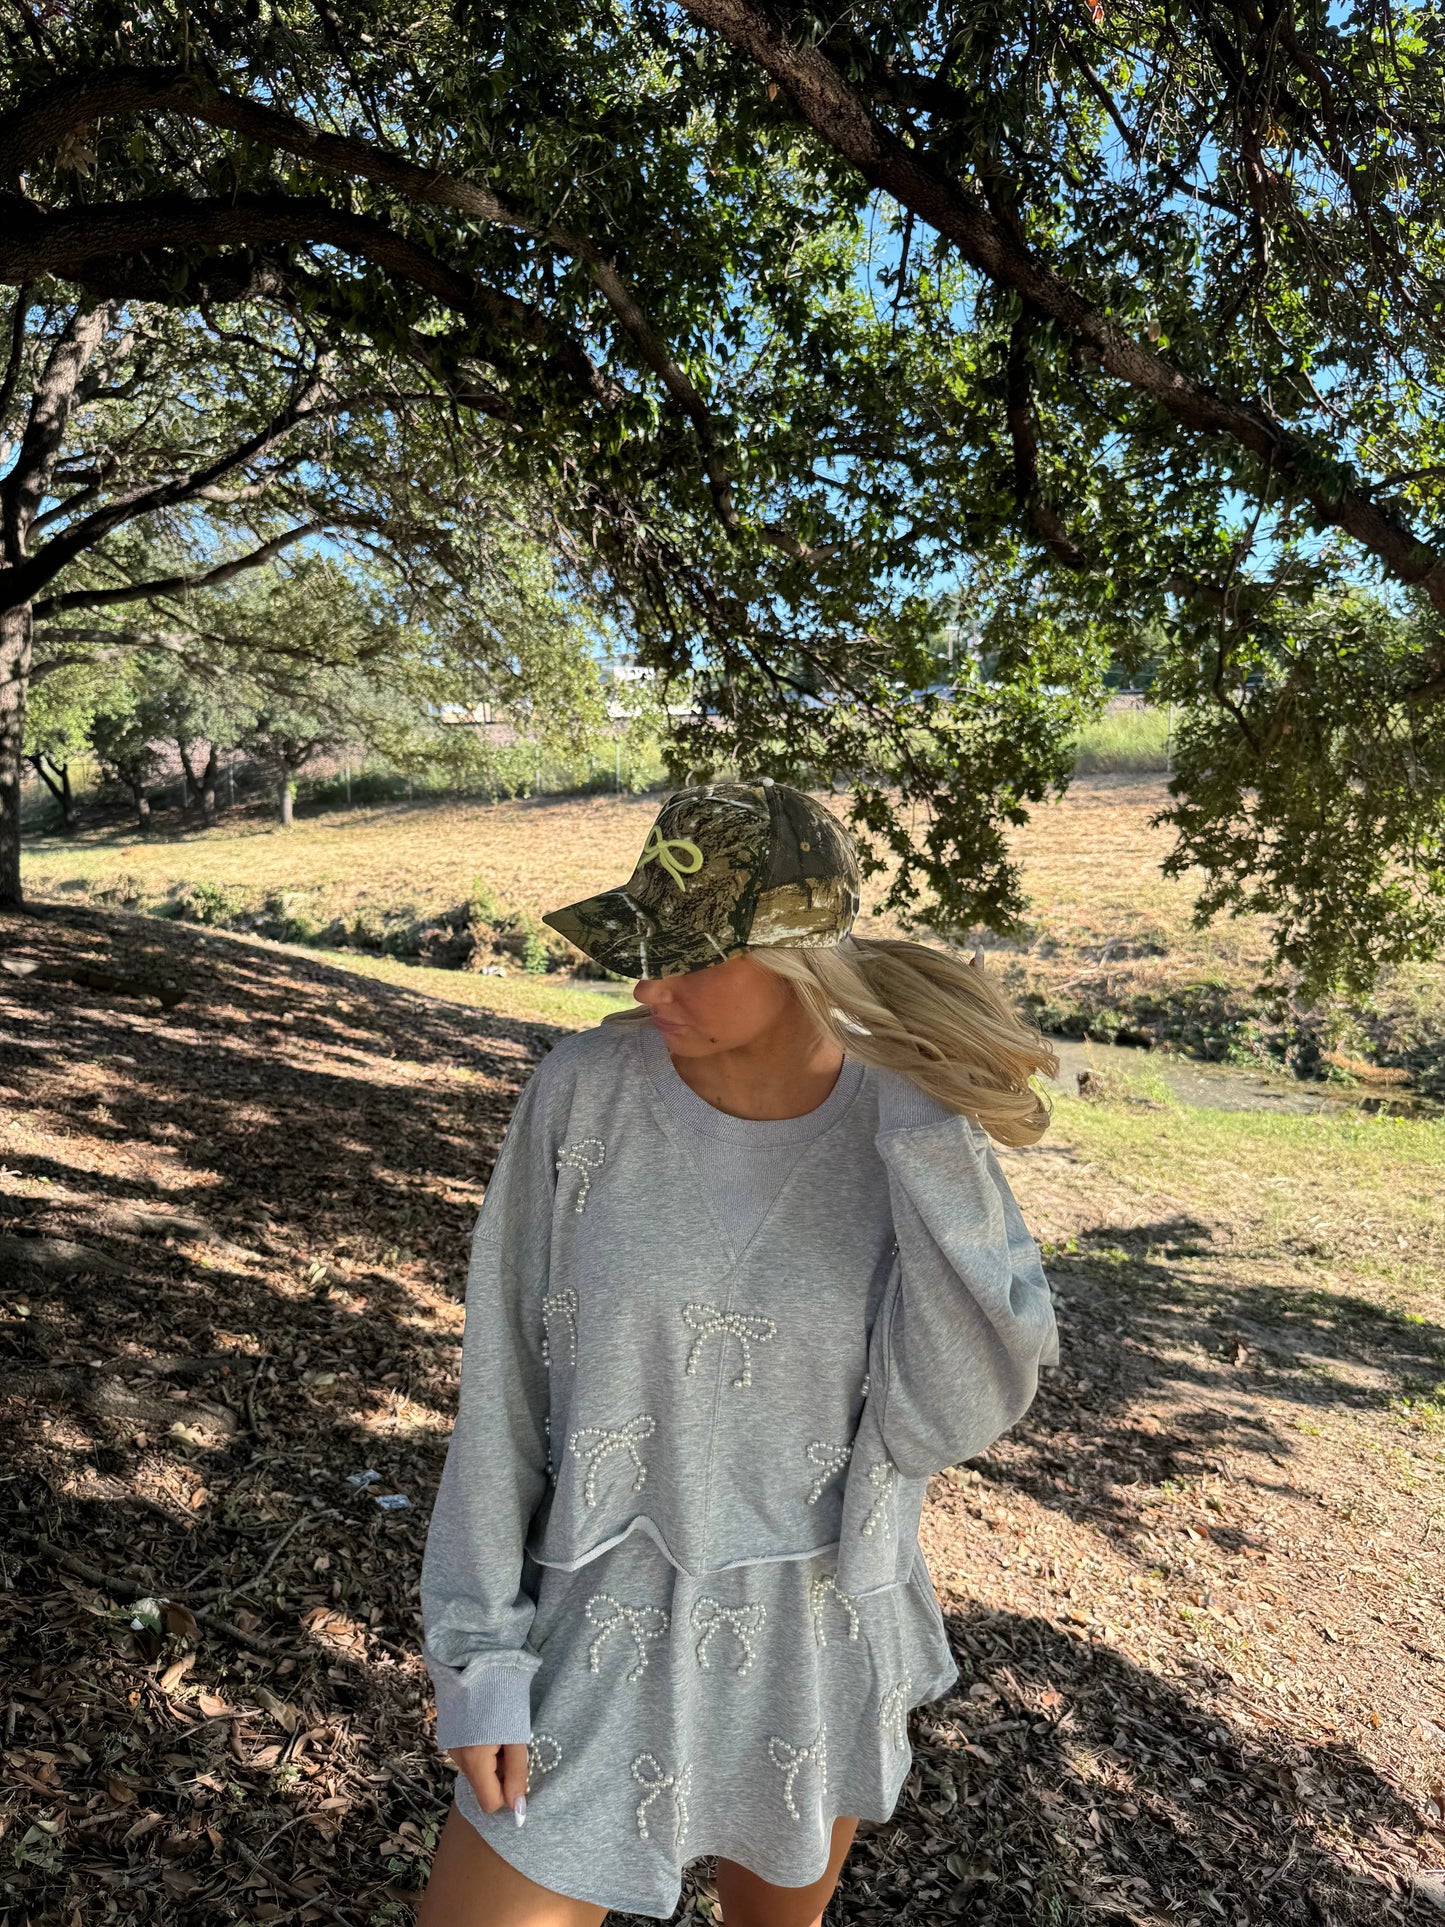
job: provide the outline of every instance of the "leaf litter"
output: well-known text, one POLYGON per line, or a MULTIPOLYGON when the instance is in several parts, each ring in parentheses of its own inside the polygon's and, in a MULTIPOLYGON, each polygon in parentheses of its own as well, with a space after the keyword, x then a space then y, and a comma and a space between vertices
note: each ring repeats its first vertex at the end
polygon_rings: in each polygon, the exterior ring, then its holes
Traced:
MULTIPOLYGON (((518 1090, 556 1032, 434 1001, 260 947, 84 910, 0 918, 0 950, 55 969, 0 977, 0 1229, 40 1260, 16 1265, 0 1291, 8 1518, 0 1615, 5 1715, 0 1918, 17 1924, 313 1922, 406 1927, 447 1807, 449 1776, 435 1751, 415 1613, 420 1552, 453 1406, 466 1235, 518 1090), (169 1006, 75 980, 80 971, 185 987, 169 1006), (96 1253, 92 1270, 47 1266, 48 1242, 96 1253)), ((1445 1857, 1445 1583, 1440 1485, 1362 1474, 1340 1401, 1255 1331, 1241 1336, 1224 1251, 1160 1266, 1154 1239, 1121 1264, 1118 1231, 1090 1225, 1077 1174, 1062 1206, 1044 1159, 1012 1173, 1035 1222, 1062 1210, 1078 1236, 1057 1267, 1066 1360, 1023 1425, 982 1460, 933 1481, 923 1536, 962 1676, 954 1693, 913 1716, 914 1763, 892 1822, 862 1828, 830 1921, 1138 1924, 1438 1922, 1445 1857)), ((709 1866, 690 1870, 681 1912, 717 1918, 709 1866)))

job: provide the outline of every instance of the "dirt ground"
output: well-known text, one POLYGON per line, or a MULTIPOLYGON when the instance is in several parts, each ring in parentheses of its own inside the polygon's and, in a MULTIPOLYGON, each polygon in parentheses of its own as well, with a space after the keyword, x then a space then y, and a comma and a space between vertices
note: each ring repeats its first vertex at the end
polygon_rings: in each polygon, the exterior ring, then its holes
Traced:
MULTIPOLYGON (((405 1927, 447 1801, 416 1644, 415 1575, 452 1409, 466 1235, 517 1090, 557 1033, 188 928, 70 909, 0 920, 0 1394, 7 1440, 0 1648, 5 1719, 0 1905, 2 1927, 242 1921, 405 1927)), ((1051 1261, 1066 1361, 1009 1440, 933 1483, 924 1540, 963 1676, 956 1694, 914 1715, 915 1767, 894 1820, 859 1839, 830 1922, 1180 1926, 1439 1921, 1445 1913, 1445 1352, 1438 1173, 1407 1134, 1338 1164, 1323 1125, 1315 1177, 1257 1175, 1245 1209, 1230 1199, 1228 1146, 1193 1164, 1180 1119, 1061 1105, 1056 1131, 1008 1167, 1051 1261), (1386 1228, 1389 1187, 1409 1188, 1418 1208, 1386 1228)), ((684 1903, 702 1919, 715 1913, 702 1865, 684 1903)))

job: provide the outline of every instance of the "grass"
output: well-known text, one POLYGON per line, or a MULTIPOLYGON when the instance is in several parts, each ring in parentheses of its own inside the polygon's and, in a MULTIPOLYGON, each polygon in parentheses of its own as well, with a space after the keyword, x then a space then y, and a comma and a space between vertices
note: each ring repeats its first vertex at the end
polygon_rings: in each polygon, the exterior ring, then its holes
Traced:
POLYGON ((1226 1227, 1234 1250, 1276 1256, 1286 1249, 1303 1258, 1329 1263, 1360 1286, 1402 1292, 1445 1313, 1445 1129, 1437 1122, 1349 1112, 1338 1115, 1296 1115, 1201 1109, 1171 1098, 1159 1108, 1143 1111, 1128 1102, 1089 1103, 1063 1096, 1056 1098, 1049 1142, 1062 1143, 1120 1198, 1169 1197, 1181 1214, 1226 1227))
POLYGON ((1165 772, 1169 767, 1168 747, 1173 717, 1169 711, 1157 709, 1116 709, 1103 714, 1081 732, 1076 753, 1075 774, 1165 772))
POLYGON ((353 973, 417 991, 439 1000, 516 1018, 581 1029, 596 1024, 610 1010, 630 1007, 634 1003, 628 985, 599 983, 585 988, 544 976, 524 974, 499 978, 405 963, 395 958, 337 953, 328 959, 353 973))
MULTIPOLYGON (((1040 808, 1013 839, 1030 902, 1028 926, 1010 940, 983 939, 1006 987, 1055 1035, 1164 1043, 1219 1060, 1284 1062, 1309 1075, 1358 1060, 1400 1067, 1421 1089, 1445 1091, 1445 968, 1414 964, 1385 972, 1371 1006, 1297 1009, 1286 985, 1266 985, 1270 933, 1253 915, 1196 929, 1192 917, 1196 880, 1161 874, 1172 834, 1154 820, 1170 799, 1161 774, 1100 773, 1078 777, 1064 798, 1040 808)), ((241 909, 279 901, 301 929, 368 913, 404 921, 437 917, 467 901, 477 878, 510 913, 528 918, 629 875, 657 806, 657 797, 590 796, 485 802, 436 800, 303 814, 289 833, 259 815, 240 813, 213 832, 156 833, 145 839, 112 829, 33 841, 25 853, 26 888, 38 897, 163 906, 197 887, 228 894, 241 909)), ((866 892, 861 934, 897 932, 897 923, 876 913, 884 882, 876 879, 866 892)), ((1158 716, 1123 711, 1098 725, 1127 731, 1154 728, 1158 716)))

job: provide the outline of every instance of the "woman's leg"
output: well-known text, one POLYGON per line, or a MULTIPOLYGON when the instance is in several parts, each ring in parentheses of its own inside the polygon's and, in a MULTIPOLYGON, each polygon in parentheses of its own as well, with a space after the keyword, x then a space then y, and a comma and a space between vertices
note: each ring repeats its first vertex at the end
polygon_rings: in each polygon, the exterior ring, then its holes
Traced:
POLYGON ((841 1816, 834 1822, 828 1867, 823 1876, 807 1887, 793 1888, 774 1886, 735 1862, 719 1858, 716 1871, 716 1888, 726 1927, 819 1927, 822 1914, 835 1889, 858 1824, 856 1819, 841 1816))
POLYGON ((454 1807, 448 1816, 434 1856, 430 1878, 417 1913, 417 1927, 600 1927, 607 1909, 561 1895, 528 1879, 501 1857, 454 1807))

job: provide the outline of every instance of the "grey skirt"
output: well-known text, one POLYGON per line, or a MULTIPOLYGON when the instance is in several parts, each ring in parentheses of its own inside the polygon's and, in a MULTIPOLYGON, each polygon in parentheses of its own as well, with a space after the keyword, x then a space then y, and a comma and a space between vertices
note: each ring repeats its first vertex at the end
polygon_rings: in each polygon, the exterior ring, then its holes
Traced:
POLYGON ((779 1886, 808 1886, 826 1872, 834 1819, 845 1815, 877 1822, 890 1818, 911 1761, 906 1718, 911 1707, 947 1692, 958 1677, 921 1551, 904 1584, 852 1598, 835 1588, 832 1557, 745 1565, 695 1579, 681 1573, 647 1535, 636 1532, 576 1572, 537 1567, 538 1607, 530 1642, 542 1658, 532 1686, 533 1739, 526 1825, 518 1829, 510 1811, 484 1815, 464 1778, 457 1780, 457 1810, 507 1862, 545 1888, 611 1909, 666 1919, 677 1909, 684 1865, 701 1856, 724 1856, 779 1886))

